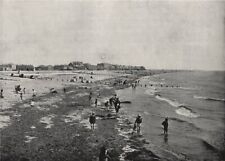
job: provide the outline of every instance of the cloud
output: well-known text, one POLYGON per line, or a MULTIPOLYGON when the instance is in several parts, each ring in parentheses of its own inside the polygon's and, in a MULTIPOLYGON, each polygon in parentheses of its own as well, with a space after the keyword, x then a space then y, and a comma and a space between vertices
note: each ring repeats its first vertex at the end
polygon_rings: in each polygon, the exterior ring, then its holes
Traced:
POLYGON ((179 69, 183 68, 192 69, 224 69, 225 65, 224 60, 224 13, 224 2, 220 1, 179 2, 175 1, 72 1, 49 0, 43 1, 8 1, 4 0, 0 20, 1 37, 0 55, 2 62, 14 62, 23 63, 30 62, 34 64, 46 64, 67 63, 71 61, 78 60, 94 63, 103 62, 102 61, 120 64, 143 65, 152 68, 172 68, 179 69))

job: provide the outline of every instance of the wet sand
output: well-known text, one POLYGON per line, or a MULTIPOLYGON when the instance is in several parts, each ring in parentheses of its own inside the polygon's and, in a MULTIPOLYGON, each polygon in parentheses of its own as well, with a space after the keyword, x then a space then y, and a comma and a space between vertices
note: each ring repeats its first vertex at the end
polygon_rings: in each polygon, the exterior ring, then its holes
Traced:
POLYGON ((54 87, 59 92, 56 94, 52 94, 46 91, 46 93, 38 95, 34 100, 35 103, 33 107, 30 106, 31 98, 21 101, 16 101, 10 104, 12 108, 5 108, 1 109, 1 114, 10 117, 11 121, 6 126, 1 129, 1 144, 0 148, 2 161, 15 161, 24 159, 38 161, 69 160, 86 161, 97 160, 100 147, 105 144, 109 150, 109 154, 112 160, 132 160, 136 161, 145 160, 160 160, 153 153, 145 149, 143 145, 148 144, 142 137, 135 135, 131 135, 132 123, 125 118, 121 118, 119 113, 117 117, 113 109, 106 109, 104 106, 104 101, 114 95, 116 89, 120 89, 128 87, 132 82, 138 78, 136 75, 129 75, 123 76, 119 75, 102 80, 100 79, 94 83, 82 84, 67 84, 67 90, 65 94, 62 89, 54 87), (97 118, 97 124, 95 130, 91 130, 88 120, 89 115, 93 110, 96 114, 97 118), (119 79, 128 80, 127 85, 122 85, 117 83, 119 79), (94 100, 96 97, 99 101, 98 107, 94 107, 94 100), (93 93, 93 97, 90 102, 87 95, 91 92, 93 93), (109 113, 111 117, 106 117, 109 113))

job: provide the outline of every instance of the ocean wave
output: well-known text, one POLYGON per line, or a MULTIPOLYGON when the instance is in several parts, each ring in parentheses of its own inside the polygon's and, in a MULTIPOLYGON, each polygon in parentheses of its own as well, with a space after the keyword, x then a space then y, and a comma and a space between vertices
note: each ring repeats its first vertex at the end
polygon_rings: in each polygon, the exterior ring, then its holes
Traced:
POLYGON ((225 99, 219 98, 207 97, 194 95, 194 98, 197 99, 201 99, 211 101, 220 101, 225 102, 225 99))
POLYGON ((202 143, 204 146, 205 147, 210 150, 217 152, 218 150, 215 146, 202 139, 200 139, 202 143))
POLYGON ((178 107, 182 105, 182 104, 179 103, 179 102, 171 100, 167 98, 162 97, 158 94, 157 93, 156 98, 159 100, 164 101, 168 103, 169 104, 174 107, 178 107))
POLYGON ((195 88, 187 87, 177 87, 184 90, 195 90, 195 88))
POLYGON ((155 88, 151 88, 149 89, 148 89, 144 92, 147 94, 151 96, 154 96, 156 94, 157 90, 155 88))
POLYGON ((177 108, 179 108, 175 110, 176 113, 180 115, 192 118, 196 118, 200 116, 199 115, 193 112, 191 109, 184 105, 179 103, 179 102, 171 100, 167 98, 162 97, 158 94, 157 93, 156 98, 159 100, 164 101, 171 105, 172 106, 177 108))
POLYGON ((180 106, 176 111, 177 114, 192 118, 196 118, 200 116, 199 115, 193 112, 191 112, 193 111, 185 106, 180 106))

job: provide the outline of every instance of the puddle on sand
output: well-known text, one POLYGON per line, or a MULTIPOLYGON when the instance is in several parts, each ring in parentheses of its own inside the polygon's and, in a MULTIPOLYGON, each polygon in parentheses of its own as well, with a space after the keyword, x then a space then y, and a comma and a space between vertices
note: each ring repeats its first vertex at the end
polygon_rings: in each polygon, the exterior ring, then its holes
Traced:
POLYGON ((126 153, 128 153, 136 151, 137 150, 132 148, 128 145, 126 145, 126 146, 122 148, 123 152, 124 153, 121 153, 119 157, 120 159, 120 161, 125 161, 126 153))
POLYGON ((36 129, 36 127, 34 126, 29 127, 32 129, 36 129))
POLYGON ((26 140, 25 139, 25 143, 29 143, 34 139, 38 137, 28 136, 29 135, 25 136, 26 140))
POLYGON ((9 126, 10 122, 10 117, 5 115, 0 115, 0 129, 5 127, 9 126))
POLYGON ((57 96, 55 97, 45 98, 37 102, 35 102, 35 104, 40 105, 49 105, 62 101, 62 98, 61 98, 57 96))
POLYGON ((76 121, 81 120, 81 115, 77 113, 79 112, 76 111, 74 112, 72 112, 67 115, 65 115, 66 118, 64 120, 65 123, 70 123, 76 121))
POLYGON ((46 107, 36 106, 37 109, 41 111, 49 111, 50 109, 46 107))
POLYGON ((42 123, 46 124, 46 127, 44 128, 50 128, 54 125, 52 119, 56 117, 56 115, 52 114, 53 115, 49 115, 45 117, 43 117, 40 119, 40 123, 42 123))
POLYGON ((2 101, 0 103, 0 109, 3 110, 9 109, 12 108, 13 104, 8 102, 2 101))
POLYGON ((79 93, 74 96, 76 96, 81 97, 89 95, 88 93, 79 93))

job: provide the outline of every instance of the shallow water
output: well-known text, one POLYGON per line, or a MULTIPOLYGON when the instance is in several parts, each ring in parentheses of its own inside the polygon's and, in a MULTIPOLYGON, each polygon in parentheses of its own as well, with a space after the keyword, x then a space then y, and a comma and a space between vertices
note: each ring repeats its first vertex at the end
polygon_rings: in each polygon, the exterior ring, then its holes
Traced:
POLYGON ((150 142, 149 149, 162 158, 166 158, 170 160, 192 160, 197 161, 202 160, 221 160, 220 154, 224 152, 225 143, 224 139, 225 123, 225 104, 224 100, 225 96, 225 89, 224 80, 225 76, 224 72, 215 73, 213 72, 178 72, 176 73, 172 73, 156 75, 152 77, 146 77, 141 80, 142 87, 138 86, 135 90, 130 88, 117 91, 118 94, 121 100, 131 101, 133 104, 122 104, 122 111, 126 112, 128 118, 129 118, 133 123, 137 114, 141 114, 143 118, 142 131, 143 137, 147 139, 150 142), (169 117, 169 132, 168 136, 164 136, 163 129, 161 124, 165 117, 169 117), (145 83, 148 87, 144 87, 145 83))

